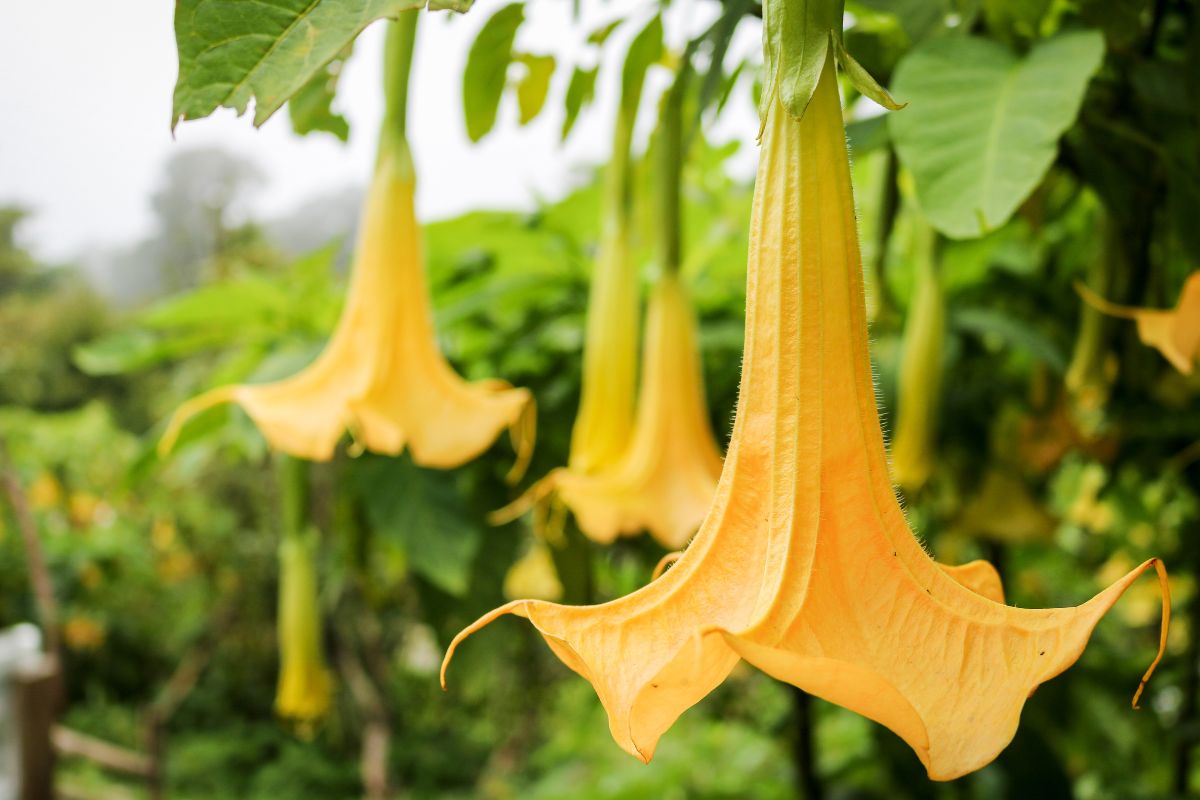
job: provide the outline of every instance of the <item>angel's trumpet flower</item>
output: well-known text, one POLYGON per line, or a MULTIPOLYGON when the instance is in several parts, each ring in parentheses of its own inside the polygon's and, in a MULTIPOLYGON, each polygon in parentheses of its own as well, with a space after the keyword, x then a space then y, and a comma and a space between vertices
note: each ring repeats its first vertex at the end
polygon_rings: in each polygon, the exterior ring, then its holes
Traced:
POLYGON ((622 456, 614 464, 589 475, 568 469, 555 471, 547 479, 574 513, 581 530, 592 539, 606 544, 622 534, 633 535, 645 529, 666 548, 681 548, 707 515, 721 470, 721 457, 707 417, 694 317, 678 275, 665 274, 649 299, 641 387, 633 436, 622 456))
POLYGON ((915 221, 913 252, 916 263, 916 282, 905 325, 899 380, 898 407, 892 455, 892 474, 896 483, 907 491, 917 491, 926 483, 932 472, 943 371, 942 367, 945 320, 943 294, 935 260, 936 233, 923 221, 915 221))
MULTIPOLYGON (((680 184, 682 161, 681 107, 686 74, 682 72, 664 104, 661 138, 662 170, 660 235, 664 270, 648 302, 640 388, 632 432, 616 456, 590 460, 591 469, 580 468, 573 450, 570 467, 553 471, 532 494, 532 498, 553 491, 574 512, 581 531, 597 542, 610 543, 620 535, 633 535, 647 529, 665 548, 683 548, 708 511, 721 469, 721 457, 707 415, 695 319, 680 277, 680 184)), ((529 499, 497 514, 496 519, 504 520, 528 504, 529 499)), ((627 325, 615 332, 621 348, 633 326, 627 325)), ((598 450, 589 446, 585 455, 594 456, 598 450)), ((612 349, 612 341, 597 344, 612 349)))
POLYGON ((1076 283, 1077 290, 1086 301, 1100 311, 1115 317, 1135 320, 1141 342, 1156 349, 1181 373, 1188 375, 1192 373, 1197 356, 1200 352, 1200 270, 1188 277, 1175 307, 1171 309, 1136 308, 1112 303, 1098 295, 1082 283, 1076 283))
POLYGON ((529 618, 558 657, 595 686, 617 744, 646 762, 677 717, 722 682, 740 657, 770 674, 884 724, 909 743, 934 779, 954 778, 989 763, 1013 737, 1024 701, 1036 687, 1077 661, 1095 625, 1133 580, 1153 565, 1166 577, 1157 559, 1148 560, 1080 607, 1039 610, 1009 608, 963 583, 993 574, 984 566, 949 572, 936 564, 912 534, 892 489, 875 401, 848 159, 833 64, 827 59, 803 120, 794 117, 772 96, 765 123, 751 223, 744 364, 736 422, 714 504, 689 548, 670 570, 639 591, 600 606, 571 607, 529 599, 505 604, 462 631, 449 646, 442 672, 463 639, 505 613, 529 618))
POLYGON ((313 460, 328 460, 347 427, 363 449, 393 456, 408 448, 416 464, 446 469, 467 462, 488 448, 502 429, 509 428, 518 456, 513 473, 520 474, 532 451, 534 431, 532 395, 498 380, 466 382, 452 369, 438 348, 414 204, 415 173, 403 131, 403 91, 395 87, 405 85, 417 12, 409 12, 391 26, 387 47, 390 73, 402 72, 388 91, 389 111, 380 140, 379 155, 361 219, 354 267, 346 304, 334 334, 320 356, 308 367, 292 377, 271 384, 222 386, 185 403, 174 415, 159 448, 168 452, 188 417, 222 402, 236 402, 251 416, 271 446, 284 453, 313 460))
POLYGON ((280 570, 278 633, 280 656, 280 667, 275 704, 276 713, 281 717, 303 724, 310 724, 325 715, 331 703, 331 677, 322 655, 315 565, 314 561, 315 537, 308 533, 286 535, 279 545, 280 570))

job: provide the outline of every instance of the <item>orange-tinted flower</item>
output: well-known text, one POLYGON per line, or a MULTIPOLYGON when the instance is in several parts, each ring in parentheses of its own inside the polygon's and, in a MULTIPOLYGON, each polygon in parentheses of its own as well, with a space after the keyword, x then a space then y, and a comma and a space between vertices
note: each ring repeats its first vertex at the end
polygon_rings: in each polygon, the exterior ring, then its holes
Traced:
POLYGON ((794 119, 774 98, 767 114, 751 224, 744 365, 736 424, 713 506, 688 550, 670 570, 641 590, 600 606, 571 607, 533 600, 515 601, 492 611, 458 635, 448 649, 442 672, 463 638, 506 613, 527 617, 563 662, 591 682, 608 714, 610 731, 620 746, 646 762, 678 716, 722 682, 740 657, 778 678, 883 723, 909 743, 934 779, 950 779, 987 764, 1011 741, 1025 700, 1037 686, 1070 666, 1080 655, 1096 623, 1137 576, 1159 562, 1147 560, 1080 607, 1042 610, 1013 609, 996 601, 994 575, 985 565, 946 570, 934 562, 910 531, 890 483, 870 367, 861 270, 845 138, 832 63, 828 60, 803 120, 794 119))

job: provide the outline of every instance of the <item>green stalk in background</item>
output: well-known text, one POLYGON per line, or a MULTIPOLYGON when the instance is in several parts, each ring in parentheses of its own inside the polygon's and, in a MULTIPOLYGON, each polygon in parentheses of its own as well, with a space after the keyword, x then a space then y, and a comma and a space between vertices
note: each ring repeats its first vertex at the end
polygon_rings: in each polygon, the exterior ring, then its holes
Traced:
POLYGON ((907 492, 919 491, 930 477, 933 467, 943 374, 942 358, 945 335, 945 313, 943 293, 937 265, 937 235, 927 222, 914 215, 914 234, 911 249, 916 268, 916 280, 906 319, 900 368, 895 438, 892 450, 893 480, 907 492))

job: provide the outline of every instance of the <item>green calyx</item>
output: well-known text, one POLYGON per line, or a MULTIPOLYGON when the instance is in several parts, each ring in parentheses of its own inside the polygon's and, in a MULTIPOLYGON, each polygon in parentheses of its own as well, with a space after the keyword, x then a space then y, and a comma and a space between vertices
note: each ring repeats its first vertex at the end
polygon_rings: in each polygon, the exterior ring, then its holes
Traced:
POLYGON ((831 51, 856 89, 889 110, 897 110, 903 107, 845 50, 841 37, 844 0, 763 0, 765 81, 760 115, 764 120, 771 104, 777 99, 789 113, 798 118, 802 117, 812 97, 826 60, 831 51))

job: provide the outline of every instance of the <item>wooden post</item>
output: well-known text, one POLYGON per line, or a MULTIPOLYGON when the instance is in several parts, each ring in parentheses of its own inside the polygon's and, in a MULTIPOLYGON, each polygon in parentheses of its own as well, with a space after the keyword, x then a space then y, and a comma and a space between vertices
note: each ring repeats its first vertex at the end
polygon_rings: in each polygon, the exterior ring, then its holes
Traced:
POLYGON ((58 695, 59 676, 55 658, 43 657, 17 668, 11 675, 11 685, 14 715, 17 725, 19 777, 18 800, 53 800, 55 756, 51 738, 58 695))

